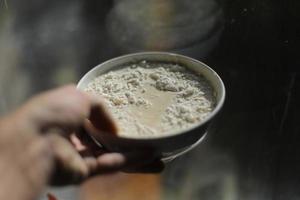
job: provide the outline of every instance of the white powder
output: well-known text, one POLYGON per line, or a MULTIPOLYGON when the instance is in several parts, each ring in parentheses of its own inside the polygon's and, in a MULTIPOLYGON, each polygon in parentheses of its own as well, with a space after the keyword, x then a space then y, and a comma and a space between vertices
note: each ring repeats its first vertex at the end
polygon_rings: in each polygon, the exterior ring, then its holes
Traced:
POLYGON ((85 91, 104 97, 113 115, 116 119, 120 130, 119 135, 125 137, 145 138, 155 136, 161 136, 171 134, 175 131, 187 128, 196 123, 201 121, 214 109, 215 103, 214 93, 208 81, 201 75, 199 75, 181 66, 167 63, 155 63, 143 61, 139 63, 123 66, 116 70, 107 73, 96 78, 89 83, 85 91))

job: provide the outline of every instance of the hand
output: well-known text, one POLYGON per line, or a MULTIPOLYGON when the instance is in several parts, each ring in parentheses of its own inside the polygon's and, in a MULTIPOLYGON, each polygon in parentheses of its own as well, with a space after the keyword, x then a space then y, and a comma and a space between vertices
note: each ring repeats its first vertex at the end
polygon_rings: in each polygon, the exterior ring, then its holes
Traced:
POLYGON ((101 100, 91 97, 84 93, 79 91, 73 86, 69 86, 54 90, 35 97, 15 112, 7 116, 0 121, 0 171, 2 179, 0 181, 0 199, 33 199, 39 193, 46 183, 50 176, 54 184, 62 184, 77 183, 95 174, 111 172, 117 170, 136 170, 144 172, 151 171, 160 171, 163 166, 161 162, 155 159, 151 158, 151 153, 146 155, 144 153, 137 155, 124 155, 117 153, 110 153, 102 151, 85 135, 71 134, 83 127, 84 122, 90 115, 92 110, 96 110, 101 117, 103 124, 102 128, 107 132, 112 132, 116 131, 113 121, 101 100), (15 192, 9 194, 10 188, 15 188, 15 192), (146 156, 151 159, 145 159, 146 156))
POLYGON ((159 172, 163 169, 163 165, 160 160, 155 158, 152 152, 147 151, 143 152, 138 152, 125 155, 118 153, 110 153, 98 147, 84 131, 84 123, 88 117, 99 120, 97 126, 101 131, 116 134, 117 130, 115 123, 106 108, 102 100, 86 94, 77 90, 72 86, 58 89, 39 96, 32 100, 26 107, 36 120, 34 124, 38 124, 42 134, 46 135, 47 140, 51 142, 54 155, 56 159, 56 167, 50 183, 57 185, 62 185, 78 183, 91 176, 112 172, 119 170, 124 170, 128 172, 159 172))
MULTIPOLYGON (((101 100, 87 95, 87 94, 79 91, 73 86, 68 86, 45 93, 35 97, 21 108, 22 115, 27 117, 32 125, 36 127, 37 135, 43 135, 51 145, 55 160, 55 167, 52 180, 54 184, 63 184, 78 183, 97 171, 103 171, 108 168, 118 170, 125 162, 125 158, 123 155, 116 153, 108 153, 100 155, 95 158, 96 163, 91 163, 91 157, 81 157, 75 147, 70 143, 71 133, 72 133, 82 127, 85 121, 93 110, 98 110, 99 114, 101 117, 103 124, 102 128, 106 131, 111 132, 115 132, 116 128, 113 121, 101 100)), ((72 138, 76 137, 73 134, 72 138)))

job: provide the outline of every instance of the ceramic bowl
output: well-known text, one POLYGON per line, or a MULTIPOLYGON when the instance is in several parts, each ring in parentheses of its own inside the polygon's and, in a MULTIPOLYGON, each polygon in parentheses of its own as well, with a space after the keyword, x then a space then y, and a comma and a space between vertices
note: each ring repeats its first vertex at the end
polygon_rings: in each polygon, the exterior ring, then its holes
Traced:
POLYGON ((97 77, 128 63, 136 63, 144 60, 148 61, 163 62, 168 62, 182 65, 197 73, 202 74, 210 83, 214 91, 216 99, 216 105, 214 109, 207 117, 207 118, 200 122, 195 124, 190 128, 174 132, 172 135, 149 138, 128 138, 117 136, 110 134, 103 134, 94 131, 89 133, 98 144, 111 151, 118 152, 140 151, 145 148, 149 148, 161 157, 166 158, 185 152, 192 147, 199 143, 207 131, 208 127, 222 108, 225 98, 225 88, 223 82, 216 72, 205 64, 199 61, 189 57, 177 54, 164 52, 143 52, 139 53, 129 54, 109 60, 95 67, 85 74, 79 82, 77 86, 78 89, 83 90, 87 85, 97 77))

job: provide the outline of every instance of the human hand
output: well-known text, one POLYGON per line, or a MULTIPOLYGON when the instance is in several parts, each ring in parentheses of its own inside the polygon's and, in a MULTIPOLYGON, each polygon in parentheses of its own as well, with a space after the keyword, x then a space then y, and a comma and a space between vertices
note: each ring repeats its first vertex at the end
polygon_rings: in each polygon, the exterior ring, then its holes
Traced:
POLYGON ((5 188, 13 186, 19 191, 9 196, 10 199, 33 199, 45 184, 52 172, 51 180, 56 184, 61 184, 78 183, 92 175, 110 172, 118 170, 131 170, 144 172, 151 171, 159 171, 163 168, 160 161, 153 159, 145 159, 146 157, 151 158, 151 153, 138 153, 138 155, 124 155, 117 153, 109 153, 99 149, 94 143, 90 141, 87 135, 77 134, 79 137, 72 133, 77 131, 83 127, 84 122, 90 115, 93 109, 97 115, 101 117, 103 124, 101 127, 105 132, 112 132, 116 131, 113 121, 101 100, 91 97, 84 93, 79 91, 73 86, 68 86, 48 92, 35 97, 15 112, 2 119, 0 125, 0 141, 1 145, 0 152, 0 159, 4 164, 0 165, 0 169, 5 173, 8 168, 10 173, 6 173, 0 184, 5 186, 0 191, 0 197, 5 196, 5 188), (10 180, 6 182, 3 180, 10 180))
POLYGON ((50 183, 57 185, 61 185, 79 183, 90 176, 122 170, 128 172, 141 172, 145 173, 150 172, 159 172, 163 169, 163 165, 161 161, 155 157, 151 151, 136 152, 128 154, 112 153, 106 151, 98 146, 94 142, 85 131, 84 125, 88 118, 94 119, 94 123, 97 123, 97 127, 101 129, 101 131, 113 134, 117 134, 117 128, 112 118, 101 99, 90 96, 85 93, 79 91, 73 86, 69 86, 46 93, 33 99, 27 106, 31 114, 34 114, 36 120, 35 124, 39 124, 41 133, 45 135, 51 143, 56 161, 56 167, 50 183), (36 107, 40 104, 40 108, 36 107), (95 120, 97 118, 98 124, 95 120))

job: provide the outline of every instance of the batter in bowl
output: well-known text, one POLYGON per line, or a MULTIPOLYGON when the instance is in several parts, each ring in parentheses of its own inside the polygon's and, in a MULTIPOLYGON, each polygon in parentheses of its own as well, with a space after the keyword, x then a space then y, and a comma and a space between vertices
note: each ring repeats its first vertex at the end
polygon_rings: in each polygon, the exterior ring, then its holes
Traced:
POLYGON ((104 98, 118 125, 119 129, 118 135, 123 137, 136 138, 148 138, 169 135, 178 130, 182 130, 202 121, 214 109, 216 101, 213 89, 207 80, 201 75, 177 64, 156 62, 150 62, 142 61, 142 62, 126 65, 102 75, 91 81, 85 89, 86 92, 98 95, 104 98))

